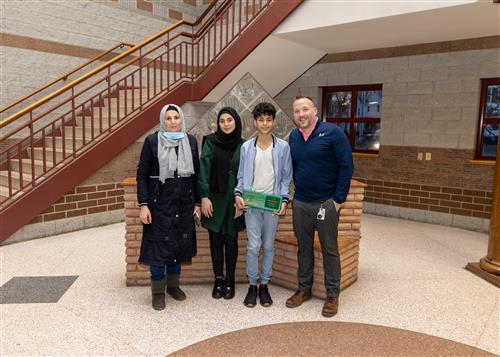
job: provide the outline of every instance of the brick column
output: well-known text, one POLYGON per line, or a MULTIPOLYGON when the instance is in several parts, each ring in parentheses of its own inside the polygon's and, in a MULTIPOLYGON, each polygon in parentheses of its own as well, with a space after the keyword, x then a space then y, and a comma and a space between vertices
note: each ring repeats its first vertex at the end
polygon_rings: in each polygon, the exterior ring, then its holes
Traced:
POLYGON ((126 231, 125 235, 126 259, 126 286, 143 285, 150 285, 150 276, 148 267, 138 263, 139 252, 142 239, 142 224, 140 221, 139 214, 140 210, 137 203, 137 195, 136 182, 135 178, 127 178, 122 183, 124 190, 126 231))
MULTIPOLYGON (((339 251, 341 262, 341 289, 343 290, 354 283, 357 279, 359 256, 359 244, 361 236, 361 221, 365 184, 355 180, 351 180, 351 187, 345 203, 341 209, 338 230, 338 239, 339 251)), ((273 268, 273 283, 285 287, 295 290, 298 286, 297 277, 297 269, 298 265, 297 258, 297 240, 293 232, 292 218, 290 213, 280 221, 276 238, 276 253, 273 268)), ((312 294, 317 297, 322 298, 326 297, 326 291, 324 285, 324 274, 321 250, 318 236, 316 232, 315 243, 315 257, 314 280, 312 294)))
MULTIPOLYGON (((352 179, 350 191, 340 213, 339 228, 339 245, 342 273, 341 288, 344 289, 357 280, 357 275, 362 208, 365 184, 352 179)), ((136 178, 127 178, 122 183, 124 190, 126 232, 125 236, 126 258, 126 282, 127 286, 150 285, 149 268, 138 263, 139 251, 142 238, 142 225, 139 219, 139 210, 136 197, 136 178)), ((273 268, 273 284, 293 289, 297 288, 297 241, 293 232, 292 209, 288 208, 286 216, 281 218, 278 227, 276 238, 276 253, 273 268)), ((182 283, 207 283, 213 281, 213 276, 207 229, 200 227, 197 230, 197 241, 198 253, 190 264, 183 264, 181 278, 182 283)), ((315 249, 315 258, 316 262, 313 295, 324 298, 325 291, 323 281, 324 276, 320 246, 316 236, 315 249)), ((246 275, 246 232, 244 231, 238 234, 239 253, 236 271, 236 282, 247 282, 246 275)))
MULTIPOLYGON (((126 178, 122 183, 124 188, 126 232, 125 236, 126 258, 126 286, 146 285, 150 285, 150 275, 148 266, 139 264, 138 260, 142 238, 142 224, 139 218, 139 208, 137 204, 136 187, 136 182, 135 178, 126 178)), ((197 240, 197 256, 193 258, 192 263, 186 263, 182 264, 181 283, 206 283, 213 282, 214 276, 212 269, 211 257, 209 245, 208 231, 204 228, 198 227, 196 232, 197 240)), ((246 231, 238 233, 238 245, 239 251, 236 270, 236 282, 246 282, 246 231)))

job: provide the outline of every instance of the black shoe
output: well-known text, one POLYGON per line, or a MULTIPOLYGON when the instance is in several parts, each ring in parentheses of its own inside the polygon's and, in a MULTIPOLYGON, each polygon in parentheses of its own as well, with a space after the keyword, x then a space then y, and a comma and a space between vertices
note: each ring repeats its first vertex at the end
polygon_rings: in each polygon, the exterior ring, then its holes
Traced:
POLYGON ((255 307, 257 298, 258 290, 256 285, 250 285, 246 296, 244 301, 244 305, 248 307, 255 307))
POLYGON ((224 278, 222 277, 217 277, 215 280, 212 293, 212 297, 215 299, 219 299, 222 298, 223 294, 224 284, 224 278))
POLYGON ((258 292, 260 303, 262 306, 267 307, 271 306, 273 303, 273 301, 269 293, 268 286, 267 284, 260 284, 258 292))
POLYGON ((235 294, 235 283, 234 279, 226 279, 223 291, 223 298, 226 299, 230 299, 234 298, 235 294))

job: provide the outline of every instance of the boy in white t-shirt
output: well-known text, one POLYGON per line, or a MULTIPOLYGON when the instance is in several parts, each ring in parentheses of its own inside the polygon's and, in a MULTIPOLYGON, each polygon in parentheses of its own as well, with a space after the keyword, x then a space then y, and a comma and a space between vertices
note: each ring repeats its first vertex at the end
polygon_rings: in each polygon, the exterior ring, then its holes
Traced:
POLYGON ((245 219, 247 231, 247 275, 250 286, 243 304, 248 307, 255 307, 258 296, 261 305, 266 307, 271 306, 273 302, 269 292, 268 285, 272 275, 272 267, 275 249, 274 240, 279 217, 285 214, 287 203, 289 199, 289 186, 292 175, 292 166, 289 146, 287 142, 274 136, 272 133, 275 123, 276 108, 270 103, 263 102, 256 105, 253 111, 254 122, 258 132, 257 137, 247 141, 242 145, 240 153, 240 162, 237 177, 238 181, 235 191, 235 203, 239 209, 245 209, 245 219), (276 213, 259 209, 246 207, 242 196, 243 190, 250 190, 282 196, 282 203, 280 211, 276 213), (261 247, 263 251, 262 270, 259 275, 259 264, 258 260, 261 247))

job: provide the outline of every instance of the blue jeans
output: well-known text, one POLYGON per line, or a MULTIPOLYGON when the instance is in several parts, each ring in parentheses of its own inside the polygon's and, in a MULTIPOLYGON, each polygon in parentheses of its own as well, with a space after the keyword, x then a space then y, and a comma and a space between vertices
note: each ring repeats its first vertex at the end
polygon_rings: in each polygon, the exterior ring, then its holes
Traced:
POLYGON ((262 266, 262 271, 260 275, 260 284, 267 284, 271 278, 272 274, 272 268, 275 251, 275 246, 274 241, 279 217, 270 212, 258 209, 250 208, 245 212, 245 217, 247 236, 247 276, 251 285, 256 285, 259 280, 259 255, 261 247, 263 251, 262 266))
POLYGON ((166 266, 166 271, 165 273, 165 266, 162 266, 150 265, 151 280, 161 280, 165 278, 166 277, 166 273, 173 275, 179 275, 181 271, 181 265, 178 261, 177 263, 170 265, 166 266))

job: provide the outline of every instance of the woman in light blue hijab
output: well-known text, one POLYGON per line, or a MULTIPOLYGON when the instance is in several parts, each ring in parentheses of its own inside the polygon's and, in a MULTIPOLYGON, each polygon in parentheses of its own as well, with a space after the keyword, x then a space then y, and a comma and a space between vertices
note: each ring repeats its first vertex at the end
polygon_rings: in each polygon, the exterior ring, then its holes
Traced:
POLYGON ((143 224, 143 234, 139 259, 140 264, 149 265, 151 274, 152 306, 155 310, 163 310, 165 306, 165 291, 176 300, 185 300, 186 296, 179 286, 179 279, 181 271, 181 262, 190 261, 196 253, 196 240, 194 222, 194 217, 200 217, 199 200, 196 189, 199 166, 199 159, 196 138, 186 133, 184 116, 181 108, 174 104, 168 104, 161 109, 159 131, 146 137, 137 169, 137 192, 140 209, 140 219, 143 224))

